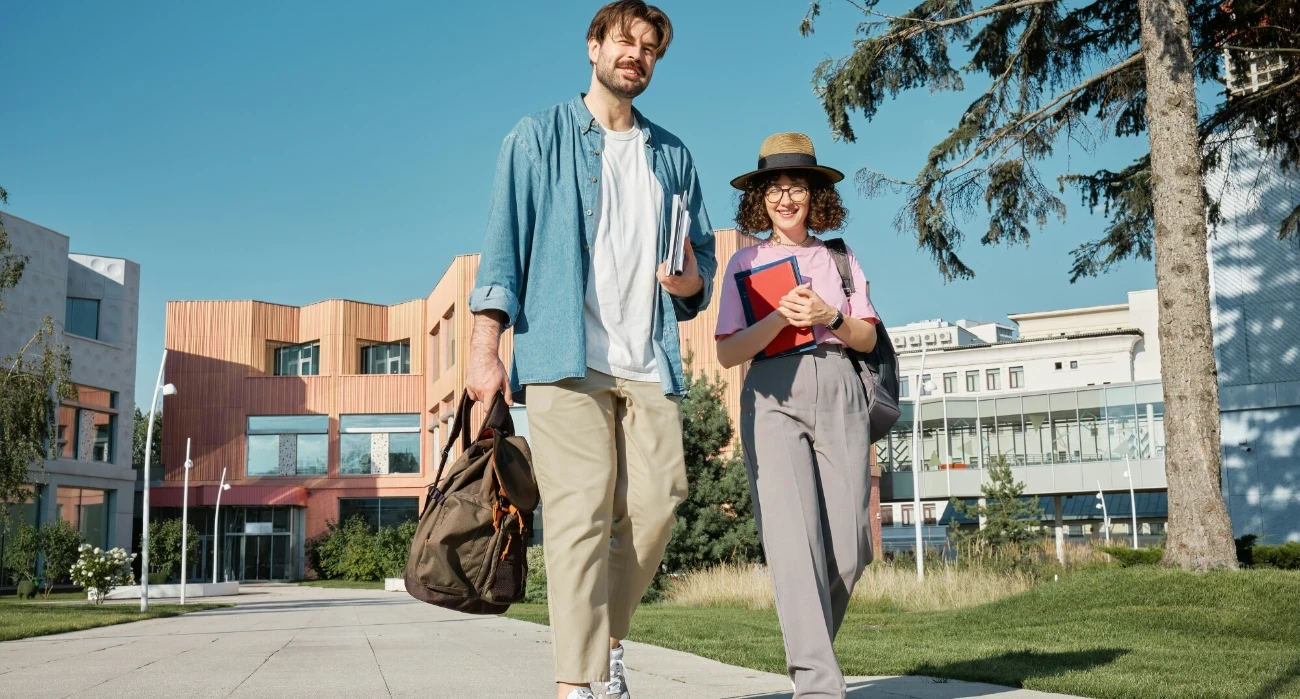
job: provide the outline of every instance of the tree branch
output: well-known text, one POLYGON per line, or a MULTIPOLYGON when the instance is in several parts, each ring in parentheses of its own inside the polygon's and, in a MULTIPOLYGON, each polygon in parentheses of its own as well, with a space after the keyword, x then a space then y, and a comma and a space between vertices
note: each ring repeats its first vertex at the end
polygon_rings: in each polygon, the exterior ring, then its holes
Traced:
POLYGON ((874 15, 891 21, 920 23, 926 25, 924 29, 938 29, 965 23, 993 14, 1021 9, 1027 7, 1052 3, 1058 0, 1020 0, 1015 2, 991 6, 964 16, 942 20, 932 20, 916 17, 903 17, 889 15, 872 10, 859 7, 864 13, 874 15))
MULTIPOLYGON (((1048 112, 1053 112, 1064 101, 1119 72, 1142 62, 1142 56, 1139 52, 1106 70, 1096 74, 1062 93, 1042 108, 1010 125, 1006 126, 982 142, 968 158, 957 165, 944 171, 944 175, 950 174, 965 167, 989 150, 1009 134, 1027 123, 1036 120, 1041 124, 1040 117, 1049 116, 1048 112)), ((1021 135, 1021 141, 1030 132, 1021 135)))

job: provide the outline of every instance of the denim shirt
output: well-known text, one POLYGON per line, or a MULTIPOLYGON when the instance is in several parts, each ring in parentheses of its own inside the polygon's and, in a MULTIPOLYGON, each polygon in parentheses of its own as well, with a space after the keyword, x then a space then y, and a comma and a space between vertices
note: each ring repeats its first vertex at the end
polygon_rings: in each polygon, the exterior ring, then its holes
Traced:
MULTIPOLYGON (((471 312, 500 311, 514 330, 514 353, 511 368, 512 392, 525 386, 587 376, 584 306, 590 263, 590 249, 594 241, 604 133, 580 96, 522 119, 506 137, 498 159, 483 250, 469 306, 471 312)), ((689 198, 691 241, 704 287, 691 298, 674 298, 660 287, 653 328, 654 353, 666 395, 683 395, 684 385, 678 323, 692 319, 709 305, 716 267, 714 239, 690 153, 681 141, 634 110, 638 124, 646 131, 647 160, 662 188, 664 200, 658 235, 659 261, 667 258, 672 195, 685 193, 689 198)))

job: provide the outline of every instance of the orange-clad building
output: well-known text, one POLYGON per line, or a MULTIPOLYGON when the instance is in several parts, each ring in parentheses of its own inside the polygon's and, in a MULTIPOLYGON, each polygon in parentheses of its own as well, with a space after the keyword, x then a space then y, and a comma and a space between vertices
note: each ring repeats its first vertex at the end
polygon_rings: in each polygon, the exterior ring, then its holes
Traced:
MULTIPOLYGON (((328 523, 360 515, 376 525, 390 525, 417 516, 437 467, 436 454, 444 443, 465 377, 465 358, 472 321, 467 304, 478 264, 478 256, 458 256, 428 297, 390 306, 331 299, 299 308, 255 301, 177 301, 167 303, 165 379, 177 387, 177 395, 165 397, 163 432, 164 480, 152 489, 153 520, 177 514, 182 502, 186 442, 190 442, 190 522, 201 531, 201 549, 190 574, 200 578, 212 577, 213 512, 222 478, 232 487, 221 494, 221 577, 234 580, 290 580, 306 574, 307 541, 325 531, 328 523)), ((746 368, 720 369, 713 342, 717 297, 714 302, 701 317, 682 325, 683 353, 692 355, 694 371, 718 375, 727 382, 726 404, 734 426, 739 418, 739 391, 746 368)), ((733 231, 719 231, 717 252, 721 262, 750 241, 733 231)), ((512 340, 507 332, 500 349, 508 364, 512 340)), ((526 410, 518 406, 515 420, 526 434, 526 410)))

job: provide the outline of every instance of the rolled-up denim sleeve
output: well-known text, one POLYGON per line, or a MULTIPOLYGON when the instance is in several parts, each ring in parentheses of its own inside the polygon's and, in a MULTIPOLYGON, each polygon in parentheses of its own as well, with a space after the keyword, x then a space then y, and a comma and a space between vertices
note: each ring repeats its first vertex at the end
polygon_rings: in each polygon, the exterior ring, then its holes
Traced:
POLYGON ((531 131, 525 122, 521 122, 504 140, 497 163, 485 236, 474 289, 469 298, 470 312, 498 311, 506 315, 506 327, 512 327, 518 318, 525 291, 524 271, 529 254, 536 219, 537 159, 534 152, 531 131))
POLYGON ((715 249, 715 238, 704 202, 704 198, 694 166, 690 164, 687 176, 691 219, 690 238, 700 276, 703 281, 703 288, 693 296, 685 298, 673 298, 677 318, 681 322, 689 321, 707 308, 711 302, 715 277, 718 265, 715 249))

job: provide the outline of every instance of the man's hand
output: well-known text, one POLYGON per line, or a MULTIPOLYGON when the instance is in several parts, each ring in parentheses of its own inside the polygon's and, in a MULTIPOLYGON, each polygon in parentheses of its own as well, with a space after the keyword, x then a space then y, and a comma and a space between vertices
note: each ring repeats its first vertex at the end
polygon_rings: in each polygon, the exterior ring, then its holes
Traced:
POLYGON ((697 263, 689 237, 684 243, 684 256, 683 273, 679 276, 670 274, 667 261, 660 265, 657 276, 661 285, 670 295, 681 298, 689 298, 700 292, 704 285, 703 279, 699 275, 697 263))
POLYGON ((499 339, 504 324, 497 314, 484 313, 475 315, 475 323, 471 340, 469 363, 466 376, 466 390, 472 400, 484 403, 490 402, 498 392, 503 393, 507 406, 513 406, 513 402, 509 379, 503 363, 499 357, 499 339))

